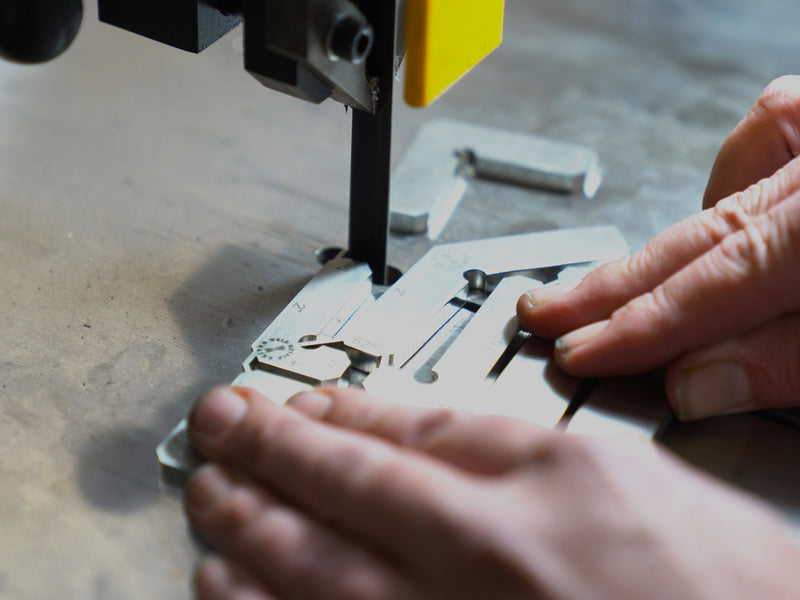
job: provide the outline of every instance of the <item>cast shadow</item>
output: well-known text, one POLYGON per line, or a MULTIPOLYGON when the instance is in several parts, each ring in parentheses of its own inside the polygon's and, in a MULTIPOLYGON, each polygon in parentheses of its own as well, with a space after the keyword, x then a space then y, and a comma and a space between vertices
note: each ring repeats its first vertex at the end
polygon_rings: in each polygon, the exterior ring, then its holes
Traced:
POLYGON ((313 275, 313 256, 305 263, 274 257, 249 249, 229 244, 207 260, 203 267, 185 280, 166 300, 170 312, 182 331, 180 344, 186 348, 193 364, 174 377, 177 381, 169 382, 170 374, 165 370, 163 345, 156 343, 135 344, 99 367, 107 372, 106 377, 112 382, 114 372, 142 372, 142 383, 135 397, 124 398, 125 406, 151 407, 157 405, 143 421, 137 414, 138 425, 132 427, 103 428, 87 432, 78 424, 80 440, 77 482, 83 496, 91 504, 108 512, 125 513, 139 510, 157 501, 162 491, 155 451, 158 444, 187 413, 198 396, 212 385, 233 380, 238 374, 254 340, 313 275), (154 399, 151 394, 164 391, 165 397, 154 399))

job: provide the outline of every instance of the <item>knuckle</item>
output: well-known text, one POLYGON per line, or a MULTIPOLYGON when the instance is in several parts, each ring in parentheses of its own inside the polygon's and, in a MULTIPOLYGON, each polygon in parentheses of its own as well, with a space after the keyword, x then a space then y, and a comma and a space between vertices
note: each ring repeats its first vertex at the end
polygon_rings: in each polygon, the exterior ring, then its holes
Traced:
POLYGON ((651 330, 659 324, 671 327, 673 318, 680 315, 681 305, 681 290, 667 281, 657 286, 651 291, 643 294, 634 299, 616 311, 611 318, 613 324, 618 327, 619 335, 633 334, 642 337, 646 331, 651 330), (646 323, 649 329, 641 328, 646 323))
POLYGON ((771 236, 762 228, 761 223, 751 222, 736 235, 728 236, 718 244, 720 259, 722 263, 721 268, 744 277, 755 274, 768 272, 777 261, 777 250, 771 236))
POLYGON ((530 458, 536 469, 543 465, 550 465, 558 467, 577 465, 592 461, 594 452, 591 438, 584 436, 558 433, 552 435, 542 436, 532 448, 530 458))
MULTIPOLYGON (((381 496, 387 499, 400 499, 405 497, 407 490, 415 487, 417 477, 416 470, 411 467, 403 460, 396 456, 386 456, 381 460, 375 461, 370 467, 364 470, 362 489, 367 490, 380 490, 381 496)), ((419 489, 420 494, 424 493, 419 489)))
POLYGON ((344 596, 340 592, 344 575, 350 567, 340 548, 324 530, 317 529, 312 523, 289 509, 274 506, 260 514, 242 534, 241 552, 256 556, 269 564, 269 571, 275 573, 276 580, 283 589, 308 592, 311 597, 318 597, 320 587, 324 585, 325 597, 336 599, 344 596))
POLYGON ((674 314, 679 311, 680 303, 679 291, 673 286, 666 283, 656 287, 651 293, 644 295, 638 303, 640 312, 645 309, 648 314, 645 318, 651 315, 658 316, 674 314))
POLYGON ((733 233, 746 230, 764 219, 768 210, 773 203, 772 199, 776 192, 773 181, 769 179, 764 179, 752 185, 745 190, 734 194, 721 200, 713 207, 700 213, 698 221, 704 233, 714 245, 720 244, 733 233))
POLYGON ((526 466, 527 473, 540 485, 542 475, 550 481, 564 482, 565 478, 582 486, 605 486, 611 484, 615 477, 613 466, 619 458, 616 442, 609 443, 608 439, 586 435, 563 433, 558 433, 538 448, 526 466))
POLYGON ((664 241, 657 238, 652 240, 640 249, 617 263, 615 280, 608 280, 618 289, 631 285, 631 281, 636 284, 634 291, 638 294, 655 285, 669 275, 669 271, 663 269, 664 261, 665 245, 664 241))
POLYGON ((253 493, 243 487, 236 487, 231 492, 228 497, 219 508, 215 520, 216 528, 222 533, 235 536, 240 532, 247 529, 257 517, 261 504, 253 493))
POLYGON ((619 290, 624 287, 630 282, 636 281, 647 271, 650 264, 649 248, 645 246, 639 250, 620 259, 606 263, 590 271, 576 288, 581 290, 586 294, 594 298, 602 297, 613 290, 619 290))
POLYGON ((764 90, 758 98, 752 110, 756 115, 761 114, 776 127, 786 141, 787 148, 792 155, 796 155, 800 146, 800 76, 783 76, 772 81, 764 90))
POLYGON ((337 496, 341 489, 343 480, 354 482, 365 479, 371 470, 369 466, 370 461, 361 448, 348 446, 342 446, 332 453, 322 456, 309 466, 311 480, 315 481, 317 487, 322 493, 331 497, 337 496))
POLYGON ((611 263, 604 265, 608 270, 607 276, 614 272, 614 274, 621 274, 623 278, 628 279, 636 277, 649 262, 650 255, 650 251, 647 244, 639 250, 623 258, 619 261, 615 263, 611 263))
POLYGON ((223 456, 233 462, 239 461, 244 464, 259 464, 263 462, 285 445, 285 441, 292 438, 298 428, 307 426, 307 421, 299 418, 283 416, 267 418, 263 415, 255 414, 236 435, 229 438, 229 442, 223 450, 223 456))
POLYGON ((647 245, 633 253, 616 260, 601 265, 587 273, 575 288, 582 302, 579 306, 584 306, 586 302, 590 302, 594 305, 601 305, 608 306, 610 310, 615 304, 620 303, 652 268, 654 252, 647 245))
POLYGON ((594 463, 596 454, 593 440, 589 437, 577 435, 566 435, 562 441, 558 444, 558 452, 556 456, 560 463, 584 465, 594 463))
POLYGON ((714 252, 710 253, 707 268, 744 277, 755 277, 773 274, 800 246, 800 226, 795 219, 791 210, 771 210, 754 216, 749 210, 742 206, 742 197, 747 196, 755 203, 768 194, 769 181, 764 180, 742 193, 721 202, 714 209, 705 212, 718 223, 725 223, 729 231, 727 235, 723 235, 723 226, 716 224, 709 227, 715 227, 720 238, 715 245, 714 252))
POLYGON ((742 229, 752 222, 753 218, 751 208, 757 208, 764 196, 764 187, 760 182, 752 186, 745 191, 735 194, 720 201, 711 209, 700 214, 700 223, 707 235, 716 245, 730 233, 742 229))
POLYGON ((464 417, 460 412, 444 409, 434 409, 424 414, 410 426, 403 441, 403 445, 425 450, 429 450, 437 444, 446 433, 463 421, 464 417))
POLYGON ((264 512, 248 529, 244 536, 253 542, 247 545, 250 550, 256 549, 258 554, 272 563, 273 567, 281 573, 280 577, 286 589, 305 590, 312 597, 325 597, 334 600, 381 600, 386 598, 387 582, 383 574, 361 553, 344 545, 331 532, 319 528, 290 510, 277 507, 264 512))
POLYGON ((781 111, 788 107, 794 107, 800 100, 800 77, 795 75, 785 75, 775 79, 768 84, 759 96, 757 103, 762 107, 771 111, 781 111))
POLYGON ((278 507, 271 507, 262 511, 251 519, 243 530, 241 535, 249 541, 248 546, 263 548, 270 557, 291 568, 293 572, 304 572, 308 570, 304 565, 306 554, 303 550, 307 547, 308 532, 299 517, 288 510, 278 507))
POLYGON ((378 493, 383 496, 392 496, 396 489, 398 494, 408 486, 409 473, 403 464, 388 447, 378 444, 365 447, 360 447, 344 445, 310 465, 309 478, 314 481, 314 486, 320 496, 326 498, 326 502, 319 507, 323 517, 333 518, 351 512, 355 502, 360 503, 378 493))

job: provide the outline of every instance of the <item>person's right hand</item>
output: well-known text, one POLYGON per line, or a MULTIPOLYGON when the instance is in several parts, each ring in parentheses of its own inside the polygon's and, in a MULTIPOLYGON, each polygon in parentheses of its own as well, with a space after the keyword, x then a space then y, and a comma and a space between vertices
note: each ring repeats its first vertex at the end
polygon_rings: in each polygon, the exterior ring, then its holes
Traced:
POLYGON ((292 398, 286 406, 275 404, 254 389, 216 387, 201 397, 188 423, 192 446, 210 462, 195 472, 186 490, 186 512, 196 533, 219 553, 199 567, 194 581, 197 600, 635 600, 797 599, 800 595, 800 550, 793 530, 763 504, 689 467, 658 447, 637 439, 602 439, 557 432, 509 418, 449 410, 391 405, 354 388, 324 388, 292 398))
POLYGON ((665 230, 632 256, 593 271, 573 291, 547 285, 521 297, 517 309, 521 325, 539 336, 556 339, 556 360, 565 370, 580 377, 631 374, 670 364, 666 380, 667 396, 681 419, 696 419, 714 414, 800 405, 800 158, 795 158, 800 152, 800 77, 792 76, 774 80, 724 143, 713 168, 704 199, 704 211, 665 230))

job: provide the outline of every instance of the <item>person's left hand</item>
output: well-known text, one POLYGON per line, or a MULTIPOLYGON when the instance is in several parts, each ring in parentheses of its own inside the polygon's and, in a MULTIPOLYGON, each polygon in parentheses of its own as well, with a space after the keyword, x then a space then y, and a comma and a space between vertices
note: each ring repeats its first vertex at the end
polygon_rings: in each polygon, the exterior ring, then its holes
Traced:
POLYGON ((194 581, 197 600, 355 600, 616 599, 800 598, 799 551, 790 528, 762 505, 694 471, 643 441, 614 442, 559 433, 505 417, 479 416, 463 412, 387 405, 356 389, 327 389, 295 397, 288 407, 275 405, 254 389, 218 387, 201 398, 189 422, 193 446, 213 463, 200 468, 187 487, 186 508, 192 526, 220 555, 199 567, 194 581))
POLYGON ((800 160, 800 76, 785 76, 772 82, 724 143, 711 172, 701 212, 667 228, 631 256, 596 268, 574 290, 562 284, 540 287, 520 298, 517 308, 521 326, 547 339, 555 339, 555 360, 567 373, 583 377, 626 375, 668 365, 665 379, 667 396, 680 420, 761 409, 793 407, 800 405, 800 160))

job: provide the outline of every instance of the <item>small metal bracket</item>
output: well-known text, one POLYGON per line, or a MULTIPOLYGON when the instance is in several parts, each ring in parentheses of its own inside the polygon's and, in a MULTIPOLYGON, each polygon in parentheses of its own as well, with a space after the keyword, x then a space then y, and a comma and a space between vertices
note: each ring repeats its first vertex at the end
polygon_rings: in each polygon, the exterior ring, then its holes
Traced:
POLYGON ((424 125, 417 133, 391 180, 391 230, 402 233, 427 233, 432 240, 438 237, 466 190, 470 178, 481 178, 560 193, 579 194, 592 199, 600 185, 601 177, 598 157, 595 151, 586 147, 554 140, 449 120, 434 120, 424 125))

